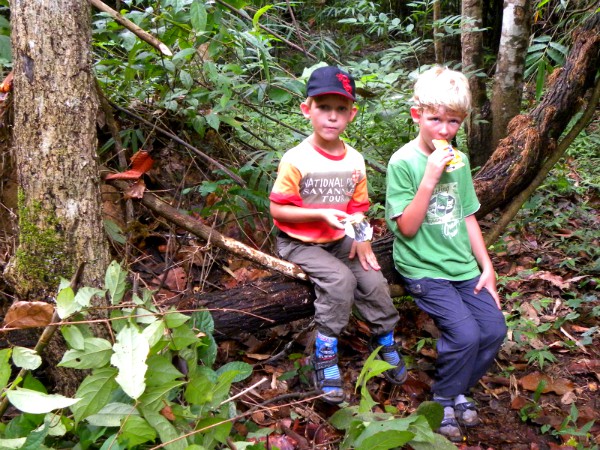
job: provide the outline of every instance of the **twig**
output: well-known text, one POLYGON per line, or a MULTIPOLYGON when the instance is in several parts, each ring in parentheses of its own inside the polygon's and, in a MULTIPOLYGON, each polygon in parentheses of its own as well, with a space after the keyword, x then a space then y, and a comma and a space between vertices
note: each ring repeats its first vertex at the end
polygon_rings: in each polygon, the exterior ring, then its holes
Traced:
POLYGON ((237 394, 223 401, 218 405, 221 406, 243 395, 247 392, 252 390, 261 384, 262 384, 267 381, 267 377, 263 377, 263 378, 254 384, 243 390, 237 394))
POLYGON ((104 3, 100 0, 89 0, 90 4, 101 11, 110 15, 115 21, 129 30, 141 39, 157 49, 163 54, 167 56, 172 56, 172 53, 168 46, 117 12, 104 3))
POLYGON ((125 113, 147 125, 152 127, 157 131, 163 134, 181 145, 185 146, 187 148, 210 164, 213 164, 224 172, 239 185, 242 187, 246 187, 244 180, 220 163, 190 144, 184 141, 175 135, 143 118, 129 110, 111 102, 111 105, 116 109, 125 113))
MULTIPOLYGON (((255 262, 280 273, 297 279, 304 280, 308 279, 305 273, 297 266, 287 261, 282 260, 252 248, 236 240, 223 235, 212 228, 205 225, 199 221, 184 214, 175 208, 169 205, 151 193, 145 192, 141 200, 144 205, 156 213, 189 232, 206 240, 208 244, 213 244, 222 249, 241 257, 255 262)), ((115 186, 124 191, 129 187, 128 183, 121 180, 109 180, 109 184, 115 186)))

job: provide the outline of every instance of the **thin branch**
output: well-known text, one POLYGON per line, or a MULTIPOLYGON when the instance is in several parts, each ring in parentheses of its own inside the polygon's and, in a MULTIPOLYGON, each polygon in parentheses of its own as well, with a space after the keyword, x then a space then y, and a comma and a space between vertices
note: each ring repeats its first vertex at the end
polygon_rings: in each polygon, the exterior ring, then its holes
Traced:
POLYGON ((166 45, 156 38, 111 8, 100 0, 89 0, 90 4, 99 10, 108 14, 118 23, 129 30, 141 39, 157 49, 163 54, 167 56, 171 56, 173 55, 170 49, 166 45))
MULTIPOLYGON (((241 257, 257 263, 263 266, 274 270, 284 275, 301 280, 307 280, 306 274, 296 265, 284 260, 279 259, 250 247, 236 240, 223 235, 212 228, 189 216, 182 213, 177 209, 164 202, 152 193, 145 192, 141 200, 142 204, 161 216, 167 219, 176 225, 195 235, 220 248, 241 257)), ((128 183, 121 180, 108 180, 110 184, 124 191, 129 187, 128 183)))
POLYGON ((129 110, 111 102, 111 105, 118 110, 127 114, 145 124, 152 127, 155 130, 168 137, 181 145, 185 146, 187 148, 210 164, 213 164, 224 172, 241 187, 247 187, 245 181, 222 164, 204 153, 195 147, 166 130, 154 124, 129 110))
POLYGON ((546 161, 531 183, 513 199, 511 203, 508 205, 499 219, 491 229, 486 233, 485 240, 486 245, 488 246, 495 242, 506 227, 517 214, 525 202, 542 183, 550 171, 563 156, 567 149, 582 130, 586 127, 593 117, 600 98, 600 81, 597 81, 593 92, 584 113, 546 161))

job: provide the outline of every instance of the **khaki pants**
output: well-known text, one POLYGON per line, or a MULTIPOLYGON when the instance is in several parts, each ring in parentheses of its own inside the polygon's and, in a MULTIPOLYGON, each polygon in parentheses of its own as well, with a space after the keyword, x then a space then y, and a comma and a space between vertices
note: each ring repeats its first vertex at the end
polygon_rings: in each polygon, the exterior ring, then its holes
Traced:
POLYGON ((370 325, 373 335, 380 335, 394 330, 399 317, 389 293, 389 287, 387 281, 380 271, 364 269, 356 256, 352 261, 348 257, 354 239, 347 237, 333 243, 321 244, 308 244, 286 236, 277 236, 277 248, 281 257, 300 266, 309 277, 314 286, 316 298, 315 303, 315 320, 318 333, 337 338, 348 323, 353 305, 361 317, 370 325))

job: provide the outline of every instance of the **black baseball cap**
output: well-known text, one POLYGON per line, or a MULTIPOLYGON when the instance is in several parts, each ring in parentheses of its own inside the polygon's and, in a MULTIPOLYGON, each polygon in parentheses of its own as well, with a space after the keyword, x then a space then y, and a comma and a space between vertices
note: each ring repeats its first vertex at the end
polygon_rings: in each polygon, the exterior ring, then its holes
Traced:
POLYGON ((352 76, 348 73, 334 66, 326 66, 315 69, 312 73, 307 83, 307 97, 314 97, 329 94, 338 94, 355 101, 355 82, 352 76))

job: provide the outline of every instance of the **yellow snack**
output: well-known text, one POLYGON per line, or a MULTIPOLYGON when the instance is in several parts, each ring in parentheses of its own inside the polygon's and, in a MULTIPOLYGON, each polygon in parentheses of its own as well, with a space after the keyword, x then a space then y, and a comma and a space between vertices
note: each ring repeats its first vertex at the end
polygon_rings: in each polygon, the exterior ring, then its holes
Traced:
POLYGON ((466 165, 462 161, 461 155, 449 144, 447 140, 441 139, 433 139, 432 142, 436 149, 443 149, 448 151, 452 153, 453 157, 446 165, 446 171, 450 172, 466 165))

